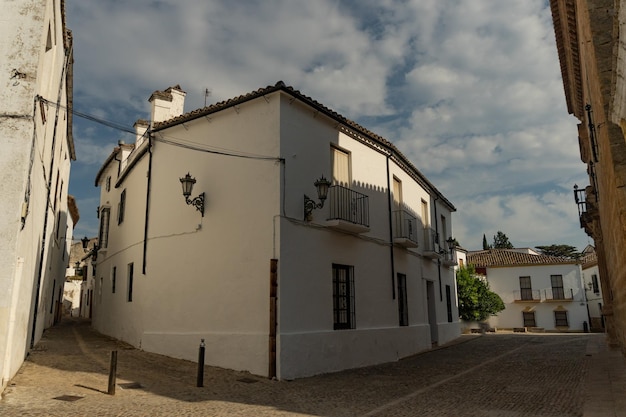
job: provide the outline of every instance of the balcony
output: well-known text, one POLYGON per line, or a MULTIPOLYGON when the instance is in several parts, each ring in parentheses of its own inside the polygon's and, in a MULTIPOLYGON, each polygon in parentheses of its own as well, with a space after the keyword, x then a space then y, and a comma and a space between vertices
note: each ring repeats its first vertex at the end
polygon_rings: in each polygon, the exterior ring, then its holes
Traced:
POLYGON ((353 233, 365 233, 370 230, 369 223, 369 196, 339 185, 334 185, 329 188, 328 196, 329 214, 326 224, 329 227, 353 233))
POLYGON ((573 301, 573 288, 549 288, 543 290, 544 294, 544 300, 547 302, 554 302, 573 301))
POLYGON ((597 196, 594 187, 590 185, 580 190, 576 184, 574 187, 574 195, 578 210, 580 225, 590 237, 594 237, 593 233, 599 219, 599 216, 597 206, 597 196))
POLYGON ((423 256, 433 259, 437 259, 441 257, 440 249, 441 250, 438 240, 438 235, 435 230, 429 227, 425 227, 423 233, 424 231, 424 241, 423 256))
POLYGON ((444 266, 449 267, 458 265, 456 261, 455 256, 454 249, 450 249, 443 254, 443 258, 442 263, 444 266))
POLYGON ((393 212, 394 244, 408 248, 413 248, 418 247, 417 228, 417 219, 406 210, 397 210, 393 212))
POLYGON ((524 289, 514 291, 514 302, 541 302, 541 294, 540 290, 524 289))

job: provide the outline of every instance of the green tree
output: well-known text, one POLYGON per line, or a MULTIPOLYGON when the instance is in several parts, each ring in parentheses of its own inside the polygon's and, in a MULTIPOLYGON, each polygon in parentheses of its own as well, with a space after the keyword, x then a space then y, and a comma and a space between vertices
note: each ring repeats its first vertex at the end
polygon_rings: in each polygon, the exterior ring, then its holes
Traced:
POLYGON ((459 317, 464 320, 469 321, 482 321, 493 315, 505 309, 505 305, 499 295, 491 291, 488 284, 476 275, 474 267, 470 265, 467 267, 462 267, 457 270, 457 287, 459 303, 459 317))
POLYGON ((494 235, 493 240, 493 246, 491 247, 498 249, 511 249, 515 247, 510 243, 510 242, 507 236, 503 232, 499 231, 498 231, 496 235, 494 235))
POLYGON ((576 259, 580 257, 581 253, 577 251, 577 248, 569 245, 561 244, 559 245, 554 244, 547 246, 536 246, 536 250, 537 248, 541 254, 551 256, 567 258, 572 259, 576 259))
POLYGON ((487 250, 492 248, 491 247, 487 242, 487 240, 485 234, 483 234, 483 242, 482 247, 483 245, 483 250, 487 250))

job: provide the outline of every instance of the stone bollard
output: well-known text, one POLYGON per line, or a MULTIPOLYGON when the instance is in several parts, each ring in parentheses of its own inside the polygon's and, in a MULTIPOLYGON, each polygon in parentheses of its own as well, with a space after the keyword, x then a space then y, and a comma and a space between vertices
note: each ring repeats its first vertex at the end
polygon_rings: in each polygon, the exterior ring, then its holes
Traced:
POLYGON ((117 358, 117 351, 111 351, 111 355, 110 368, 108 384, 108 389, 107 393, 110 395, 115 395, 116 376, 117 358))
POLYGON ((205 344, 204 339, 201 339, 201 343, 200 343, 198 360, 197 381, 197 387, 203 387, 204 366, 205 356, 205 344))

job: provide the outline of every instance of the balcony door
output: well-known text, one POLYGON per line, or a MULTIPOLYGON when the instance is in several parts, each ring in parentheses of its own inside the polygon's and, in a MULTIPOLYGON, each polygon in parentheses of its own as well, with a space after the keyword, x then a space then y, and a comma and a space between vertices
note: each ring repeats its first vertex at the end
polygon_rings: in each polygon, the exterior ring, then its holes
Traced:
POLYGON ((531 283, 531 277, 529 276, 521 276, 520 278, 519 276, 520 290, 521 300, 533 300, 532 288, 531 283))
POLYGON ((395 230, 394 237, 406 237, 403 231, 403 223, 404 219, 401 211, 402 207, 402 185, 400 180, 394 176, 393 179, 393 188, 392 192, 393 198, 393 210, 395 222, 395 230))
POLYGON ((563 280, 562 275, 551 275, 551 282, 553 299, 556 300, 564 300, 565 298, 565 293, 563 285, 563 280))
POLYGON ((350 188, 351 182, 351 178, 350 155, 349 153, 334 147, 331 147, 331 152, 333 175, 333 185, 340 185, 344 187, 350 188))

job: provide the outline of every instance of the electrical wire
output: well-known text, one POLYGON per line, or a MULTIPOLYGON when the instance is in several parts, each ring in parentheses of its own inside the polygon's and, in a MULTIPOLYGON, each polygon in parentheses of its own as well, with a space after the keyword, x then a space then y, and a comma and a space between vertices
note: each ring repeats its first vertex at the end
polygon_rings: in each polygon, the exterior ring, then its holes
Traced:
MULTIPOLYGON (((105 120, 89 114, 80 112, 72 108, 72 114, 102 125, 121 131, 135 135, 134 134, 136 133, 134 129, 128 128, 127 126, 113 122, 105 120)), ((48 100, 40 96, 37 96, 37 99, 49 105, 52 105, 62 109, 68 110, 66 106, 61 105, 60 103, 56 103, 48 100)))
MULTIPOLYGON (((184 139, 175 138, 171 136, 165 135, 161 132, 158 132, 158 136, 154 135, 154 140, 174 146, 180 147, 191 150, 220 155, 249 159, 274 161, 284 163, 284 158, 251 154, 242 152, 238 152, 225 149, 205 146, 195 143, 185 143, 184 139)), ((75 115, 96 123, 101 124, 110 128, 135 135, 136 131, 124 125, 106 120, 86 113, 80 112, 72 108, 71 112, 75 115)), ((66 106, 48 100, 38 95, 37 99, 49 105, 55 106, 62 109, 68 110, 66 106)), ((144 135, 150 132, 146 131, 144 135)))

